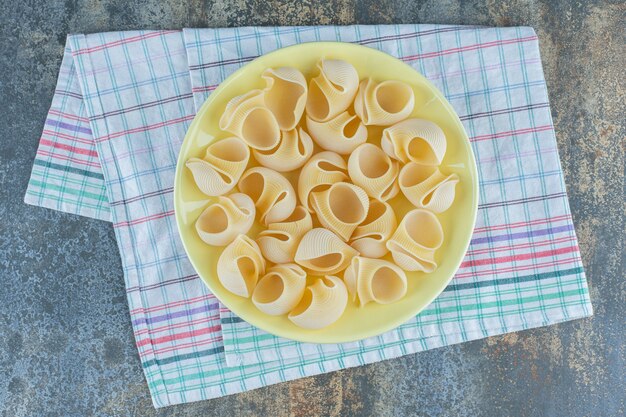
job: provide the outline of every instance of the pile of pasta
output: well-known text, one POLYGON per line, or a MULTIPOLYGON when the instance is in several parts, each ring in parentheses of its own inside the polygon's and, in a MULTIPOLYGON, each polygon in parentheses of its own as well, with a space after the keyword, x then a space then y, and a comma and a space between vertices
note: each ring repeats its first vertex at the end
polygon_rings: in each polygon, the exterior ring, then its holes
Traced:
POLYGON ((407 292, 407 271, 433 272, 437 267, 434 254, 443 243, 443 229, 436 215, 448 209, 453 202, 458 175, 442 173, 439 168, 446 151, 446 138, 441 128, 429 121, 410 117, 415 107, 414 92, 408 84, 392 80, 360 79, 356 69, 347 61, 327 59, 317 63, 317 74, 308 83, 301 71, 288 67, 268 69, 262 74, 266 86, 234 98, 228 103, 219 122, 220 129, 232 136, 215 142, 208 147, 203 158, 191 158, 186 163, 198 188, 213 199, 194 223, 198 234, 206 244, 224 247, 217 262, 217 276, 222 285, 233 294, 249 298, 260 311, 269 315, 285 315, 298 326, 309 329, 323 328, 339 320, 349 302, 389 304, 400 300, 407 292), (399 222, 389 200, 401 194, 415 206, 399 222), (384 126, 381 137, 370 137, 367 126, 384 126), (248 235, 256 221, 263 229, 253 238, 248 235), (284 173, 296 171, 297 180, 288 180, 284 173))

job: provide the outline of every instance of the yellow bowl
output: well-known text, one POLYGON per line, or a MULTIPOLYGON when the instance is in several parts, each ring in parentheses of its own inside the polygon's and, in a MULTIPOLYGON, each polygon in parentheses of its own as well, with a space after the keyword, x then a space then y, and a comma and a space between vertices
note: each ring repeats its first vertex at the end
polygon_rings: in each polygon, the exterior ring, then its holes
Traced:
MULTIPOLYGON (((201 107, 188 130, 179 154, 174 189, 175 212, 179 232, 187 254, 197 273, 215 296, 234 313, 252 325, 278 336, 304 342, 331 343, 354 341, 377 335, 390 330, 415 316, 426 307, 442 292, 457 270, 466 252, 474 227, 478 201, 478 185, 476 165, 468 137, 456 113, 440 91, 424 77, 402 61, 377 50, 358 45, 335 42, 315 42, 301 44, 280 49, 262 56, 244 66, 222 82, 201 107), (438 124, 446 134, 448 146, 441 170, 459 174, 460 182, 456 188, 456 199, 451 208, 439 216, 444 230, 444 244, 437 252, 438 269, 432 273, 408 273, 408 294, 401 300, 388 306, 370 303, 360 308, 354 303, 350 302, 343 316, 335 324, 319 330, 308 330, 297 327, 284 316, 275 317, 259 312, 250 300, 232 294, 221 285, 216 275, 216 263, 222 248, 211 247, 199 239, 194 227, 195 221, 211 199, 198 190, 189 171, 185 167, 185 161, 192 157, 203 157, 205 149, 212 141, 231 136, 219 130, 218 122, 229 99, 253 89, 265 87, 260 73, 271 67, 290 66, 301 70, 308 79, 316 73, 316 62, 323 59, 344 59, 355 66, 361 78, 371 77, 377 80, 395 79, 413 86, 416 99, 415 111, 411 116, 430 120, 438 124)), ((400 195, 390 201, 399 219, 413 207, 400 195)), ((379 144, 381 128, 370 128, 370 142, 379 144)), ((250 233, 254 237, 261 227, 256 226, 250 233)), ((292 182, 298 171, 287 176, 292 182)))

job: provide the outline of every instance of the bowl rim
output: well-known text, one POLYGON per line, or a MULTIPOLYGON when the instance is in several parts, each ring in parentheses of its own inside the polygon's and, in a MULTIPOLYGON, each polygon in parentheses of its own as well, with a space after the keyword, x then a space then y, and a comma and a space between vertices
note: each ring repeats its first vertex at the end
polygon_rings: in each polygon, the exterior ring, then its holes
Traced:
POLYGON ((174 201, 174 209, 177 229, 186 254, 194 269, 203 283, 216 298, 226 307, 247 323, 275 336, 299 342, 322 344, 331 344, 355 342, 380 335, 393 330, 422 312, 440 295, 456 274, 466 254, 474 232, 478 209, 479 193, 479 185, 477 165, 469 137, 458 115, 441 90, 417 70, 400 59, 377 49, 354 43, 335 41, 315 41, 311 42, 303 42, 280 48, 259 56, 243 65, 223 80, 211 93, 197 111, 192 122, 189 126, 181 143, 177 159, 172 197, 174 201), (420 81, 434 91, 443 105, 453 116, 454 121, 462 135, 462 140, 468 153, 470 175, 474 180, 472 184, 473 193, 472 197, 471 230, 465 239, 463 253, 454 267, 454 271, 446 280, 442 280, 432 298, 419 309, 394 316, 394 320, 389 320, 386 326, 369 331, 362 332, 357 335, 346 335, 329 340, 316 340, 316 332, 311 332, 307 335, 303 330, 301 338, 265 327, 262 319, 256 318, 263 316, 237 312, 226 302, 221 300, 209 283, 202 276, 193 259, 189 255, 190 251, 183 237, 183 229, 184 224, 177 196, 180 191, 178 187, 184 166, 183 154, 182 150, 188 142, 192 140, 192 132, 196 131, 201 119, 198 115, 204 114, 222 90, 228 88, 230 81, 246 71, 248 67, 259 60, 277 53, 310 45, 317 45, 321 47, 341 45, 343 47, 363 50, 387 60, 391 59, 410 69, 420 81))

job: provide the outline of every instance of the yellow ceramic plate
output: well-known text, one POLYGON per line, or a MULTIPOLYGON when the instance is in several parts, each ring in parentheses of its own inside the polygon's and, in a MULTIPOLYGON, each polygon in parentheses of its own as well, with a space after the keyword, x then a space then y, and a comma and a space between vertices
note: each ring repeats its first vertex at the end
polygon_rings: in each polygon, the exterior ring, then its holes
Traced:
MULTIPOLYGON (((428 80, 402 61, 374 49, 347 43, 317 42, 302 44, 281 49, 257 58, 227 78, 210 96, 200 109, 186 135, 178 159, 174 191, 175 212, 179 231, 187 253, 198 274, 214 295, 226 306, 245 321, 275 335, 304 342, 331 343, 353 341, 377 335, 392 329, 418 314, 442 292, 457 270, 467 249, 472 233, 477 212, 478 188, 476 164, 467 135, 456 113, 441 93, 428 80), (216 263, 222 248, 211 247, 200 240, 194 228, 194 222, 211 199, 198 190, 189 171, 185 167, 185 161, 192 157, 203 157, 205 148, 213 141, 230 136, 219 130, 218 121, 229 99, 253 89, 265 87, 260 74, 269 67, 291 66, 301 70, 308 79, 316 73, 316 62, 322 58, 346 60, 355 66, 361 78, 372 77, 377 80, 395 79, 413 86, 416 99, 415 111, 412 116, 430 120, 438 124, 446 134, 448 147, 441 169, 445 172, 456 172, 461 179, 456 188, 456 199, 451 208, 439 216, 444 230, 444 244, 437 252, 438 269, 431 274, 408 273, 408 293, 404 299, 389 305, 369 304, 361 308, 350 302, 343 316, 331 326, 318 330, 308 330, 297 327, 284 316, 278 317, 269 316, 257 310, 250 300, 232 294, 221 285, 216 275, 216 263)), ((412 206, 401 196, 390 201, 395 210, 399 221, 412 206)), ((370 128, 370 142, 379 144, 381 128, 370 128)), ((258 225, 249 232, 253 239, 260 229, 258 225)), ((293 182, 295 174, 287 175, 293 182)))

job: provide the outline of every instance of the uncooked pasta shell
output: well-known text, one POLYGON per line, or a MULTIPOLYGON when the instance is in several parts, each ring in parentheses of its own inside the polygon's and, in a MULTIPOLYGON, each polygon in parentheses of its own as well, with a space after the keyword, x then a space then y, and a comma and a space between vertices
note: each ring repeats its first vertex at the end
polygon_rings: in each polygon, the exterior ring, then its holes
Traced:
POLYGON ((280 138, 280 128, 274 114, 266 107, 264 97, 264 92, 260 90, 252 90, 247 93, 232 99, 227 105, 220 119, 219 124, 220 129, 231 133, 240 138, 253 149, 264 150, 270 150, 274 148, 278 145, 280 138))
POLYGON ((239 190, 252 198, 259 214, 259 221, 265 225, 282 221, 289 217, 294 211, 296 204, 296 195, 294 190, 289 181, 283 176, 277 172, 265 167, 254 167, 247 170, 242 176, 239 182, 239 190))
POLYGON ((313 152, 313 142, 311 137, 301 128, 285 131, 281 131, 281 139, 279 144, 276 148, 269 151, 253 150, 253 154, 256 160, 262 165, 280 172, 287 172, 302 167, 311 156, 313 152))
POLYGON ((299 244, 294 258, 296 263, 302 266, 309 273, 313 275, 319 275, 334 274, 343 270, 348 266, 352 258, 359 254, 356 250, 349 246, 333 233, 327 229, 321 228, 314 228, 306 233, 301 240, 299 244))
POLYGON ((353 258, 349 267, 345 270, 343 278, 349 293, 352 297, 353 301, 358 298, 360 307, 372 301, 381 304, 387 304, 395 302, 404 297, 407 291, 407 280, 405 272, 398 266, 388 261, 357 256, 353 258))
POLYGON ((244 194, 240 193, 236 193, 231 195, 218 197, 217 201, 207 207, 198 218, 195 224, 196 231, 201 239, 206 243, 215 246, 225 246, 232 242, 238 235, 247 233, 250 229, 254 221, 255 215, 255 208, 254 203, 251 198, 244 194))
POLYGON ((204 159, 194 158, 190 158, 186 163, 187 168, 191 171, 194 181, 200 190, 205 194, 211 196, 217 196, 225 194, 234 188, 242 174, 248 162, 250 154, 248 146, 241 140, 235 137, 231 137, 215 142, 207 148, 204 159))
POLYGON ((354 110, 361 120, 367 125, 388 126, 406 119, 413 112, 415 101, 413 89, 407 84, 399 81, 392 80, 388 80, 378 83, 369 78, 361 82, 354 103, 354 110))
POLYGON ((306 288, 303 296, 298 304, 289 314, 288 317, 293 323, 300 327, 308 329, 319 329, 330 325, 338 320, 344 312, 347 305, 348 297, 348 293, 345 285, 342 280, 334 276, 327 276, 317 279, 314 283, 306 288))
POLYGON ((307 97, 307 83, 305 78, 301 72, 294 68, 290 67, 281 67, 273 69, 266 69, 261 76, 266 80, 265 97, 265 103, 267 107, 273 114, 281 130, 293 130, 296 126, 301 118, 305 108, 307 97))
POLYGON ((226 289, 234 294, 244 297, 250 297, 257 283, 259 277, 265 274, 265 262, 256 243, 246 235, 238 235, 233 242, 226 247, 218 259, 217 268, 217 273, 219 281, 226 289))
POLYGON ((423 165, 436 166, 440 165, 444 157, 447 145, 445 135, 441 128, 435 123, 425 120, 412 118, 398 123, 383 130, 381 140, 381 147, 388 155, 404 163, 413 162, 419 163, 423 165))
POLYGON ((402 168, 398 181, 403 194, 413 205, 419 208, 425 208, 436 213, 440 213, 448 209, 454 201, 455 195, 455 186, 459 182, 459 178, 457 174, 444 175, 438 168, 419 164, 411 162, 407 164, 402 168))
POLYGON ((443 229, 437 217, 429 211, 422 209, 416 209, 407 213, 403 219, 395 232, 387 242, 387 247, 390 251, 396 264, 406 271, 417 271, 432 272, 436 269, 437 265, 434 258, 435 252, 443 243, 443 229))
POLYGON ((359 78, 356 69, 348 62, 341 60, 333 60, 332 59, 319 61, 317 66, 320 71, 319 75, 311 79, 306 106, 307 115, 311 118, 317 121, 327 121, 345 111, 352 104, 359 85, 359 78))
POLYGON ((297 206, 291 216, 282 222, 269 224, 267 229, 260 232, 257 238, 257 242, 264 257, 271 262, 279 264, 293 262, 296 251, 302 237, 305 233, 312 229, 312 219, 310 214, 303 206, 297 206))
POLYGON ((378 200, 385 201, 396 196, 399 190, 396 180, 398 175, 399 167, 398 162, 392 159, 376 145, 369 143, 364 143, 354 150, 350 156, 348 163, 348 172, 352 182, 362 188, 369 196, 378 200))
POLYGON ((362 255, 366 257, 375 258, 380 258, 389 252, 385 244, 397 228, 397 222, 395 214, 391 206, 387 203, 376 200, 370 200, 370 205, 366 219, 356 228, 351 237, 350 245, 362 255))
POLYGON ((332 185, 327 189, 323 191, 315 192, 311 193, 311 205, 317 216, 320 223, 325 227, 333 232, 347 242, 359 224, 365 220, 369 209, 369 199, 365 191, 356 185, 345 182, 340 182, 332 185))
POLYGON ((307 128, 314 141, 323 149, 345 155, 349 154, 361 144, 367 141, 368 133, 367 129, 363 123, 355 115, 351 115, 346 111, 327 121, 321 122, 316 121, 307 116, 306 119, 307 128))
POLYGON ((306 272, 299 266, 295 264, 286 264, 282 265, 277 265, 268 269, 266 274, 259 280, 252 295, 252 301, 259 310, 267 314, 275 316, 285 314, 292 310, 299 302, 303 296, 306 285, 306 272))
POLYGON ((310 205, 310 194, 314 191, 322 191, 328 188, 335 183, 346 181, 349 179, 347 173, 347 164, 341 156, 333 152, 325 151, 313 155, 305 165, 301 169, 298 181, 298 195, 301 203, 308 211, 313 212, 310 205))

